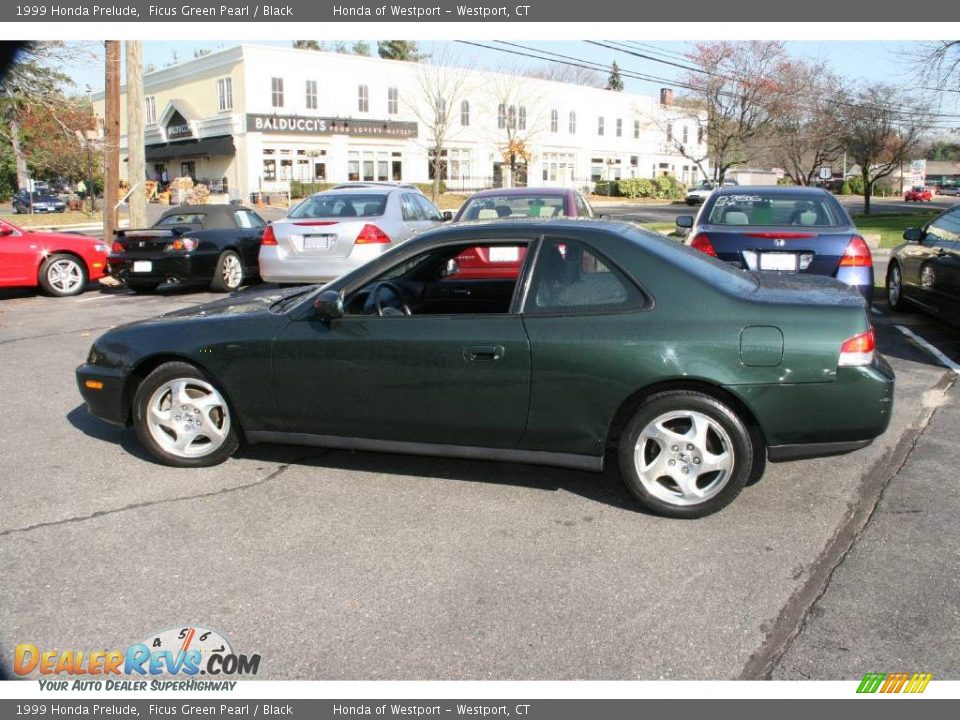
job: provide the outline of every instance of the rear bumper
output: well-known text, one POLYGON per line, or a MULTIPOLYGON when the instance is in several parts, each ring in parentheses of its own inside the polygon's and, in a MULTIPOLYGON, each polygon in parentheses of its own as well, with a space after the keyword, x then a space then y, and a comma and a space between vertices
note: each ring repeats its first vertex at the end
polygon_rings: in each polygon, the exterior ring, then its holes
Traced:
POLYGON ((79 390, 90 414, 108 422, 119 425, 126 425, 129 421, 129 412, 124 396, 127 375, 123 370, 87 364, 78 367, 75 372, 79 390), (97 389, 97 384, 102 385, 97 389))
POLYGON ((259 275, 266 282, 291 283, 313 283, 329 281, 353 271, 382 254, 394 245, 384 244, 356 246, 348 257, 309 258, 299 257, 278 246, 261 246, 259 257, 259 275))
POLYGON ((741 399, 754 415, 763 433, 771 460, 831 455, 863 448, 887 430, 893 410, 895 375, 885 359, 877 352, 873 365, 863 367, 840 368, 833 382, 753 386, 727 386, 728 390, 741 399))
POLYGON ((219 252, 193 252, 185 254, 158 254, 139 257, 133 257, 122 255, 109 255, 108 261, 111 274, 119 279, 124 281, 128 279, 152 282, 163 282, 170 278, 183 282, 193 280, 209 280, 213 278, 217 260, 219 256, 219 252), (149 261, 152 269, 147 272, 134 271, 134 262, 149 261))

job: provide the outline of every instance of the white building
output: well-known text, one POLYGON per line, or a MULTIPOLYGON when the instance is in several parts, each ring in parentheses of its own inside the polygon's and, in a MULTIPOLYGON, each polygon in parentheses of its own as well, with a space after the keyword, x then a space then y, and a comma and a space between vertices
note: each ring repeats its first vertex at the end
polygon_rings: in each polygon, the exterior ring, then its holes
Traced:
MULTIPOLYGON (((244 199, 257 190, 276 191, 288 188, 291 181, 314 183, 371 180, 430 181, 433 169, 430 159, 436 128, 445 128, 443 177, 449 190, 473 190, 510 182, 503 155, 512 137, 525 148, 530 161, 516 171, 515 184, 588 187, 599 180, 672 174, 689 185, 701 179, 695 164, 677 152, 677 143, 683 143, 692 157, 705 155, 698 120, 672 106, 672 93, 667 89, 657 98, 497 73, 290 48, 241 45, 145 75, 146 160, 149 175, 189 176, 244 199), (439 111, 446 121, 434 122, 439 111)), ((121 147, 126 150, 125 88, 121 100, 121 147)), ((99 115, 103 114, 103 93, 93 96, 99 115)))

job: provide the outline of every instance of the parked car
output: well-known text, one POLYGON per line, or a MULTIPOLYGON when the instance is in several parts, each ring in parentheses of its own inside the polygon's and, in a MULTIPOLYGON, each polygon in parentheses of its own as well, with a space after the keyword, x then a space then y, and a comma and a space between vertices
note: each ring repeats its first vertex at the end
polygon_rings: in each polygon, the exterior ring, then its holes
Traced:
POLYGON ((869 304, 873 293, 873 267, 870 249, 857 230, 846 211, 831 194, 820 188, 782 186, 724 187, 715 191, 701 209, 695 220, 690 216, 679 216, 676 221, 678 228, 689 229, 687 245, 745 270, 784 273, 805 273, 830 276, 856 288, 869 304))
POLYGON ((933 196, 930 189, 922 186, 916 186, 904 192, 904 200, 908 202, 912 201, 915 202, 931 202, 933 196))
POLYGON ((937 190, 937 194, 943 196, 948 196, 955 197, 960 196, 960 186, 954 185, 946 185, 940 186, 937 190))
POLYGON ((75 377, 90 412, 106 421, 133 426, 141 444, 162 464, 200 468, 224 462, 244 440, 543 464, 601 471, 608 451, 614 449, 628 490, 647 508, 674 517, 698 517, 721 509, 762 471, 764 454, 772 460, 841 453, 866 446, 888 426, 895 376, 879 353, 863 299, 849 287, 823 277, 745 273, 629 223, 576 219, 530 220, 453 224, 401 244, 324 287, 252 293, 112 329, 96 340, 75 377), (527 249, 520 277, 497 280, 450 279, 444 272, 449 260, 472 248, 527 249))
POLYGON ((99 279, 105 275, 107 263, 107 248, 101 239, 77 234, 44 232, 23 229, 5 220, 0 219, 0 287, 39 287, 52 296, 69 296, 81 293, 90 281, 99 279))
POLYGON ((470 196, 461 206, 453 218, 455 222, 471 220, 480 220, 535 217, 541 218, 562 217, 594 217, 594 211, 586 199, 576 190, 565 188, 503 188, 480 191, 470 196))
MULTIPOLYGON (((561 188, 513 188, 480 191, 469 197, 454 216, 454 221, 469 220, 565 217, 594 217, 594 212, 588 201, 576 190, 561 188)), ((451 260, 446 270, 449 276, 465 280, 514 278, 518 275, 525 256, 526 248, 518 247, 470 248, 451 260)))
POLYGON ((217 292, 232 292, 248 282, 257 280, 259 246, 267 224, 253 209, 237 205, 184 205, 167 210, 151 228, 117 230, 108 260, 111 273, 136 293, 153 292, 162 283, 207 284, 217 292))
POLYGON ((691 206, 703 203, 712 193, 716 186, 712 183, 708 181, 703 181, 698 185, 688 190, 685 199, 686 204, 691 206))
POLYGON ((260 275, 265 281, 292 284, 312 283, 332 279, 356 268, 415 235, 442 223, 448 218, 418 190, 395 185, 375 186, 367 184, 363 187, 351 187, 317 193, 302 201, 282 220, 273 222, 265 232, 259 258, 260 275))
POLYGON ((13 209, 17 214, 42 213, 64 213, 68 204, 63 199, 48 192, 41 192, 17 191, 12 200, 13 209))
POLYGON ((886 290, 889 303, 893 310, 900 311, 913 307, 923 310, 956 327, 960 327, 960 205, 943 213, 921 228, 908 228, 903 235, 906 242, 896 247, 892 252, 886 276, 886 290))

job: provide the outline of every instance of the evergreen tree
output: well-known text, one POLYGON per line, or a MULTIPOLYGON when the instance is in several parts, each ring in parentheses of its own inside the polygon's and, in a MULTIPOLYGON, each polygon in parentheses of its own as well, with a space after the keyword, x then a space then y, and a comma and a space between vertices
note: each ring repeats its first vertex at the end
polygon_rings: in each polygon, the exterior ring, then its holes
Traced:
POLYGON ((381 58, 387 59, 416 62, 426 58, 420 54, 417 41, 395 40, 389 41, 378 41, 377 46, 378 53, 381 58))
POLYGON ((618 92, 624 91, 624 83, 617 63, 615 60, 612 64, 608 80, 606 89, 618 92))

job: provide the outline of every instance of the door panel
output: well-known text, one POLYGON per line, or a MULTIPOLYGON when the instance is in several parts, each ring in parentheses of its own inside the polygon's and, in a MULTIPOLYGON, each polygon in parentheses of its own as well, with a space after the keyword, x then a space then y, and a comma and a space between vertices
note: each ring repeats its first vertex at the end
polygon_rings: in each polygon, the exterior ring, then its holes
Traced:
MULTIPOLYGON (((37 283, 37 260, 40 253, 39 245, 35 242, 29 242, 27 236, 14 229, 14 234, 8 235, 0 235, 0 284, 11 286, 31 286, 37 283)), ((13 231, 13 227, 0 220, 0 228, 6 227, 13 231)))
POLYGON ((529 398, 530 372, 530 347, 519 315, 478 315, 386 317, 348 315, 328 325, 313 319, 289 323, 274 344, 273 365, 278 410, 288 431, 377 439, 493 447, 515 447, 525 428, 529 398), (494 347, 492 354, 476 349, 494 347))

